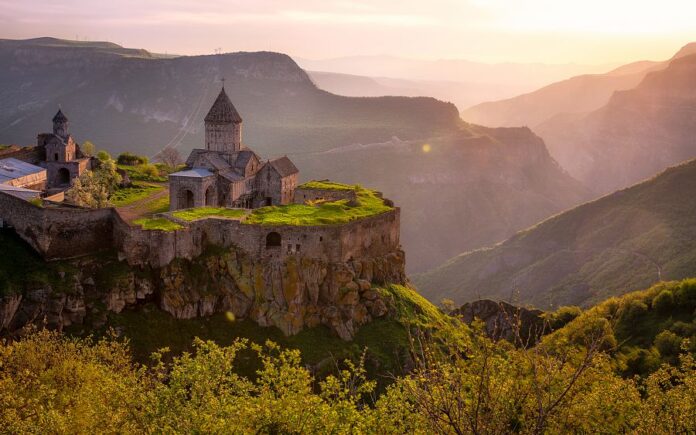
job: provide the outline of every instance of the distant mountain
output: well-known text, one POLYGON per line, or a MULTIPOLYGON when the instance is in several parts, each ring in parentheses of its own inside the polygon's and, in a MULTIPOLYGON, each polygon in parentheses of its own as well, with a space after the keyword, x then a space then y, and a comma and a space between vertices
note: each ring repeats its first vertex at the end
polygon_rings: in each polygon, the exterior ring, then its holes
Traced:
POLYGON ((658 281, 696 276, 696 194, 696 159, 670 169, 652 179, 565 212, 542 222, 493 247, 466 253, 452 259, 436 269, 415 277, 414 281, 424 295, 434 302, 447 297, 458 303, 484 298, 510 300, 516 303, 531 304, 542 309, 566 305, 588 306, 607 298, 638 288, 645 288, 658 281))
POLYGON ((696 54, 675 57, 666 68, 649 73, 639 85, 632 89, 615 93, 605 106, 588 114, 556 116, 536 127, 535 131, 545 139, 552 155, 574 176, 599 192, 607 192, 630 185, 667 167, 696 156, 696 115, 696 54))
POLYGON ((384 96, 427 96, 454 103, 461 110, 479 102, 508 97, 525 91, 528 87, 521 85, 509 85, 485 83, 469 83, 458 81, 415 80, 384 77, 371 77, 330 72, 307 71, 312 80, 319 88, 338 95, 361 97, 384 96))
POLYGON ((494 243, 535 222, 588 198, 588 191, 562 171, 550 157, 541 140, 526 129, 503 130, 479 128, 462 122, 454 105, 431 98, 384 97, 362 98, 338 96, 317 88, 304 71, 286 55, 268 52, 164 58, 146 51, 126 49, 111 43, 76 43, 48 38, 26 41, 0 41, 0 143, 34 144, 37 133, 51 129, 51 119, 60 104, 71 121, 71 131, 78 141, 89 140, 115 154, 126 150, 151 156, 167 144, 177 145, 183 154, 203 144, 203 117, 212 103, 224 77, 226 89, 244 120, 244 141, 266 158, 288 154, 300 169, 302 179, 327 178, 362 184, 381 189, 403 209, 402 234, 409 270, 423 271, 462 251, 494 243), (422 151, 423 143, 432 146, 430 154, 422 151))
POLYGON ((666 68, 671 60, 696 54, 696 43, 691 43, 684 46, 669 61, 639 61, 624 65, 602 74, 586 74, 577 76, 548 85, 529 93, 497 101, 488 101, 462 110, 462 117, 467 121, 492 127, 528 126, 534 129, 540 124, 556 116, 571 117, 578 114, 584 114, 600 108, 609 101, 614 92, 634 88, 650 72, 666 68))
POLYGON ((482 103, 469 108, 462 111, 462 117, 470 122, 495 127, 528 126, 534 128, 539 124, 559 114, 574 113, 584 113, 598 108, 607 102, 615 91, 633 88, 643 79, 647 72, 656 66, 651 62, 639 64, 623 73, 612 72, 605 74, 582 75, 549 85, 535 91, 504 100, 482 103))
POLYGON ((424 271, 465 250, 473 249, 503 240, 522 228, 590 198, 590 193, 578 182, 567 175, 549 155, 542 140, 526 128, 496 129, 467 125, 454 134, 432 138, 428 141, 401 141, 397 139, 381 143, 351 145, 307 156, 302 162, 303 170, 348 182, 377 186, 402 208, 402 242, 406 250, 408 270, 412 272, 424 271))
POLYGON ((419 60, 388 56, 351 56, 329 59, 312 60, 295 57, 295 59, 302 68, 312 71, 321 71, 371 77, 386 77, 419 81, 457 82, 471 85, 486 86, 496 85, 508 89, 517 88, 522 92, 535 89, 546 84, 581 74, 594 73, 608 69, 607 65, 548 64, 534 63, 489 63, 475 62, 461 59, 419 60))
POLYGON ((245 119, 245 139, 266 155, 311 151, 334 147, 347 141, 388 139, 396 134, 406 137, 425 137, 436 132, 456 130, 460 122, 455 106, 429 98, 401 98, 363 99, 339 97, 317 89, 306 74, 286 55, 268 52, 167 58, 160 58, 142 50, 132 50, 106 43, 74 43, 46 38, 25 41, 0 40, 0 89, 3 104, 0 110, 0 134, 4 141, 25 145, 33 143, 37 133, 48 128, 53 113, 61 104, 70 119, 73 132, 78 139, 88 139, 114 152, 130 149, 151 155, 168 143, 179 145, 185 151, 202 142, 202 117, 218 92, 221 78, 225 78, 228 92, 245 119))

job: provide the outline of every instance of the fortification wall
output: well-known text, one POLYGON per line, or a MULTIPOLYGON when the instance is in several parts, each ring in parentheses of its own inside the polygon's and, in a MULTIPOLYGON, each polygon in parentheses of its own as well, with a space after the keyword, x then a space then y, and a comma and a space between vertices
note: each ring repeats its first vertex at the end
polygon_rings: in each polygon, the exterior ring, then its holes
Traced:
POLYGON ((44 208, 0 191, 0 217, 6 225, 14 227, 17 233, 39 253, 46 259, 69 258, 93 253, 113 247, 113 218, 116 213, 113 209, 99 209, 93 210, 77 208, 51 207, 44 208))
POLYGON ((119 258, 127 261, 130 265, 164 267, 177 258, 191 260, 201 255, 206 246, 211 244, 225 248, 236 247, 254 258, 283 260, 289 257, 299 256, 331 263, 339 263, 386 255, 400 249, 399 232, 400 209, 396 208, 385 213, 343 224, 308 226, 245 224, 236 220, 215 218, 209 218, 191 222, 182 222, 182 228, 174 231, 145 230, 125 223, 114 209, 88 209, 64 207, 40 207, 0 191, 0 216, 6 224, 15 228, 18 234, 46 259, 60 259, 86 255, 103 250, 115 249, 119 254, 119 258))
POLYGON ((118 218, 114 228, 118 253, 131 265, 149 265, 153 267, 164 267, 176 258, 193 259, 200 255, 208 244, 227 248, 232 247, 239 248, 252 257, 268 259, 284 259, 290 256, 300 256, 328 262, 344 262, 365 257, 386 255, 399 249, 399 208, 382 214, 341 225, 301 226, 281 225, 254 225, 228 219, 209 218, 182 224, 184 228, 174 231, 154 231, 131 227, 118 218), (272 232, 279 236, 279 246, 269 246, 269 238, 272 232))

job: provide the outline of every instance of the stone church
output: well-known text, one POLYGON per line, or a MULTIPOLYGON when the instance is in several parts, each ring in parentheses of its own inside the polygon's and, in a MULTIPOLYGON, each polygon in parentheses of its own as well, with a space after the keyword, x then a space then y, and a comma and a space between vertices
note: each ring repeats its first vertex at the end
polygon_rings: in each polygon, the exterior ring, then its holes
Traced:
POLYGON ((293 202, 299 171, 288 157, 283 157, 272 160, 262 161, 257 154, 242 143, 242 119, 227 95, 223 86, 217 98, 205 118, 205 149, 193 149, 186 162, 187 169, 169 175, 170 201, 170 210, 207 206, 220 207, 255 208, 271 205, 289 204, 293 202))
POLYGON ((45 161, 40 164, 47 169, 47 188, 65 189, 71 185, 72 181, 86 171, 92 169, 91 159, 81 153, 78 145, 68 131, 69 122, 67 118, 60 109, 52 119, 53 125, 53 133, 42 133, 37 136, 37 148, 45 150, 45 161))

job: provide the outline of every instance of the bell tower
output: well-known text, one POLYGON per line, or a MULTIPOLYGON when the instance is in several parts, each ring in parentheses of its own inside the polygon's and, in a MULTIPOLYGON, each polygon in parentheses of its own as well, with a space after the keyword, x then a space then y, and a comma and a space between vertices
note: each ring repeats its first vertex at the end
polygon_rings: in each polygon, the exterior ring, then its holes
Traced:
POLYGON ((241 150, 242 146, 241 137, 242 119, 230 100, 226 93, 223 86, 216 100, 205 118, 205 135, 206 149, 212 151, 217 151, 231 153, 241 150))
POLYGON ((60 109, 52 119, 53 125, 53 133, 58 136, 64 139, 68 137, 68 126, 69 122, 67 118, 63 113, 61 109, 60 109))

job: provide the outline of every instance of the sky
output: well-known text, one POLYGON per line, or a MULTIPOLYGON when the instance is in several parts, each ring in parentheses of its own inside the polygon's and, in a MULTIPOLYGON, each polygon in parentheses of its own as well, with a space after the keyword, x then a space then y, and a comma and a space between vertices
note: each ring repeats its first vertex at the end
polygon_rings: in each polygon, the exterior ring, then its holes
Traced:
POLYGON ((310 59, 320 59, 358 55, 387 55, 419 59, 465 59, 484 62, 526 62, 598 64, 619 63, 643 59, 658 60, 667 59, 687 42, 696 41, 696 1, 691 0, 426 0, 124 0, 0 0, 0 38, 20 39, 47 36, 69 39, 107 40, 129 47, 171 54, 210 54, 219 48, 224 52, 270 50, 310 59))

